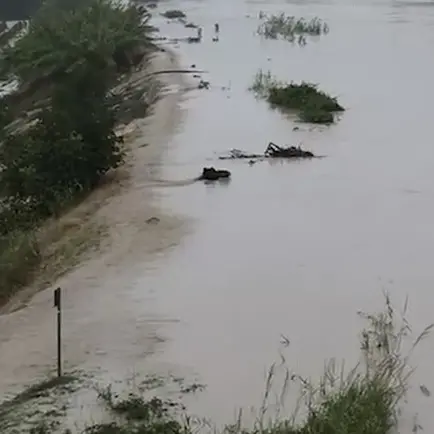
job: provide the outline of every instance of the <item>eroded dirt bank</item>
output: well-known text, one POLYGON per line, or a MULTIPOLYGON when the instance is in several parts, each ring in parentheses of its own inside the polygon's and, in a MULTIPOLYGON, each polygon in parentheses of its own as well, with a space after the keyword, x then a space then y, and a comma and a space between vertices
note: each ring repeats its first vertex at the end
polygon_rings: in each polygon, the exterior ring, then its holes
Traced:
MULTIPOLYGON (((64 291, 64 358, 67 369, 77 368, 89 371, 123 376, 123 370, 135 369, 161 340, 156 331, 156 323, 166 320, 153 313, 152 288, 135 285, 134 272, 152 266, 152 259, 165 254, 170 246, 177 244, 186 228, 187 221, 160 211, 158 193, 149 187, 150 181, 158 176, 160 162, 169 138, 181 120, 180 104, 184 83, 181 75, 167 74, 160 77, 164 87, 151 115, 144 119, 136 120, 124 127, 125 138, 130 150, 127 162, 116 175, 116 179, 92 194, 88 199, 59 222, 57 226, 71 230, 67 237, 78 238, 80 234, 92 234, 102 240, 98 247, 87 253, 84 261, 62 277, 51 287, 31 297, 37 291, 35 286, 21 293, 8 304, 0 317, 0 372, 0 400, 49 373, 55 365, 55 317, 52 308, 52 290, 59 285, 64 291), (98 228, 93 233, 89 228, 98 228)), ((173 53, 159 52, 153 59, 152 66, 154 70, 173 69, 176 59, 173 53)), ((139 80, 150 72, 142 70, 135 73, 132 79, 139 80)))

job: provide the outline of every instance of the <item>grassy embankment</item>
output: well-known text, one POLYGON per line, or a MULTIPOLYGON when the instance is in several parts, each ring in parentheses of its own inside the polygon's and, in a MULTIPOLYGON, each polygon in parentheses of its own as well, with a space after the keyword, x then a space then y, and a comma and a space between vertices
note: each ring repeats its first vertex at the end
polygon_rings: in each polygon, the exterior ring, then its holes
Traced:
MULTIPOLYGON (((412 370, 408 362, 415 348, 429 333, 433 326, 428 326, 415 340, 411 337, 410 328, 404 316, 398 317, 387 298, 385 311, 375 314, 361 316, 367 323, 361 334, 361 355, 359 364, 350 371, 345 373, 331 362, 320 380, 316 385, 285 367, 286 375, 282 387, 281 397, 288 393, 289 388, 299 384, 301 392, 297 413, 285 415, 281 409, 280 416, 268 422, 265 415, 273 394, 271 393, 276 366, 271 367, 266 381, 264 397, 256 422, 248 427, 240 420, 226 427, 224 433, 231 434, 389 434, 397 425, 399 412, 412 370)), ((122 397, 113 393, 111 387, 100 390, 98 394, 101 403, 109 416, 105 423, 96 423, 79 432, 97 434, 192 434, 198 428, 194 418, 188 416, 182 402, 160 399, 155 391, 160 385, 148 380, 143 382, 144 388, 122 397)), ((63 432, 61 426, 65 411, 64 397, 71 393, 75 379, 68 377, 59 384, 57 380, 51 380, 32 387, 10 401, 0 404, 0 427, 5 434, 10 434, 6 429, 19 429, 29 422, 27 414, 39 416, 32 419, 34 433, 44 434, 63 432), (51 406, 46 400, 42 405, 38 398, 52 396, 51 406)), ((183 387, 183 392, 202 391, 202 386, 183 387)))
MULTIPOLYGON (((13 45, 6 45, 0 52, 0 80, 17 80, 19 84, 17 91, 1 100, 0 113, 0 305, 32 280, 48 259, 63 256, 66 252, 46 252, 47 242, 42 241, 40 229, 48 219, 55 219, 100 184, 106 173, 122 164, 124 155, 122 138, 115 135, 114 130, 116 123, 124 118, 123 107, 139 116, 144 116, 147 108, 146 98, 141 98, 147 90, 135 91, 134 95, 115 94, 112 89, 137 66, 145 67, 154 48, 150 39, 151 28, 148 24, 149 14, 145 8, 137 6, 122 7, 103 0, 83 0, 67 7, 65 2, 55 0, 45 4, 32 20, 26 34, 13 45)), ((78 253, 86 248, 86 240, 76 244, 62 249, 74 249, 78 253)))
POLYGON ((273 77, 270 72, 264 73, 261 69, 256 75, 253 83, 250 89, 257 96, 266 99, 271 105, 279 108, 296 112, 301 121, 310 123, 325 124, 330 124, 334 122, 336 114, 345 110, 337 101, 337 99, 328 95, 324 92, 318 89, 316 85, 311 83, 303 82, 299 84, 293 83, 286 83, 280 82, 273 77))

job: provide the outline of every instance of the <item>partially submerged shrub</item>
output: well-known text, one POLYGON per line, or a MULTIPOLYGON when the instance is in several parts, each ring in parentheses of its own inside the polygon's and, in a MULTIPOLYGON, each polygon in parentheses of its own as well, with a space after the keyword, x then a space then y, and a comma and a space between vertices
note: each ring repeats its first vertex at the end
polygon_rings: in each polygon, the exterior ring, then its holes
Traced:
POLYGON ((318 90, 317 85, 305 82, 301 82, 300 84, 279 82, 272 76, 270 72, 264 73, 261 69, 256 75, 253 83, 250 88, 256 95, 266 99, 272 105, 282 108, 297 111, 300 118, 304 122, 328 124, 334 122, 334 113, 344 111, 344 108, 338 103, 336 98, 328 95, 322 91, 318 90))
POLYGON ((329 29, 328 25, 319 18, 316 17, 310 20, 306 20, 303 18, 297 18, 293 16, 287 16, 283 13, 276 15, 267 16, 261 13, 260 18, 262 21, 257 30, 257 33, 262 36, 269 39, 277 39, 279 36, 291 42, 298 41, 301 45, 306 42, 305 36, 318 36, 325 33, 328 33, 329 29))
POLYGON ((183 11, 174 9, 175 10, 168 10, 162 13, 162 16, 169 19, 185 18, 186 16, 186 15, 183 11))

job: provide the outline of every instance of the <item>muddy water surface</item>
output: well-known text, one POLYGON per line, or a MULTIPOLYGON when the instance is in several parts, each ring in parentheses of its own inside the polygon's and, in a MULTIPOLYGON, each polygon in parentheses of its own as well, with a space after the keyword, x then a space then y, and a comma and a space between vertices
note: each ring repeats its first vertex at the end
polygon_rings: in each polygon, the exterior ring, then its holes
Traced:
MULTIPOLYGON (((182 61, 209 71, 210 91, 194 91, 185 104, 189 111, 183 130, 174 137, 168 157, 167 177, 180 178, 197 172, 203 164, 217 164, 234 172, 230 185, 200 185, 168 191, 165 206, 196 218, 195 230, 171 257, 161 276, 162 298, 181 323, 169 328, 171 338, 163 357, 197 371, 208 385, 208 392, 201 397, 198 408, 218 421, 228 420, 237 406, 259 405, 266 367, 276 358, 281 332, 292 341, 286 355, 289 365, 304 375, 319 375, 325 358, 337 356, 354 362, 358 353, 357 334, 362 324, 355 313, 359 310, 374 310, 382 306, 382 290, 388 290, 399 307, 408 293, 410 300, 409 319, 416 330, 433 321, 434 192, 432 112, 434 62, 430 53, 434 38, 434 4, 419 2, 289 2, 234 1, 184 1, 181 7, 192 21, 204 26, 204 43, 181 46, 182 61), (247 89, 257 68, 269 69, 281 79, 313 81, 337 97, 347 110, 338 124, 329 128, 311 130, 303 125, 293 132, 294 122, 254 99, 247 89), (263 40, 254 36, 259 10, 308 17, 319 16, 328 22, 331 32, 301 48, 285 42, 263 40), (235 147, 254 152, 261 152, 270 140, 279 144, 300 142, 325 159, 292 163, 259 163, 251 167, 242 162, 207 162, 213 153, 235 147), (212 43, 213 22, 220 22, 220 42, 212 43)), ((434 384, 431 366, 434 355, 432 341, 414 360, 419 369, 413 381, 434 384)), ((432 404, 415 393, 412 405, 419 413, 423 423, 433 423, 424 411, 432 404)), ((187 34, 181 25, 162 27, 174 36, 187 34)))
MULTIPOLYGON (((89 290, 69 291, 69 359, 72 366, 104 370, 106 379, 121 378, 131 371, 144 375, 154 367, 196 378, 209 387, 192 405, 192 410, 219 423, 232 421, 236 408, 260 404, 266 368, 277 358, 282 333, 292 342, 285 352, 288 364, 301 375, 320 376, 325 358, 335 357, 354 362, 358 355, 357 333, 362 325, 355 312, 383 307, 382 290, 388 289, 399 306, 410 295, 409 319, 417 331, 433 320, 434 244, 434 155, 431 102, 434 98, 432 48, 434 40, 434 6, 421 2, 304 2, 203 1, 165 2, 160 8, 183 8, 191 20, 204 26, 204 43, 180 46, 181 63, 209 71, 210 90, 192 90, 183 102, 183 122, 168 143, 161 176, 169 180, 194 177, 204 165, 221 165, 234 173, 230 184, 158 188, 158 204, 164 213, 186 216, 194 225, 168 250, 164 250, 147 266, 124 261, 101 279, 101 267, 93 268, 100 278, 92 277, 92 267, 79 283, 89 290), (281 79, 315 81, 328 93, 335 94, 347 109, 339 123, 327 129, 302 126, 294 132, 295 120, 269 109, 264 102, 256 101, 247 90, 258 67, 270 70, 281 79), (331 33, 300 47, 284 42, 262 40, 254 34, 259 10, 326 19, 331 33), (259 163, 251 167, 243 162, 216 162, 214 154, 234 147, 260 153, 271 139, 278 144, 300 143, 326 159, 288 163, 259 163), (213 23, 220 22, 220 42, 212 43, 213 23)), ((51 308, 51 293, 41 293, 31 307, 2 322, 2 330, 13 329, 14 321, 21 321, 15 337, 10 331, 1 345, 6 389, 46 369, 52 362, 51 318, 39 319, 51 308), (43 343, 31 337, 46 334, 43 343), (11 369, 9 361, 15 359, 18 367, 11 369)), ((411 412, 417 411, 425 428, 433 425, 428 412, 433 403, 416 392, 419 382, 434 388, 432 341, 416 357, 415 391, 409 404, 411 412)), ((161 22, 161 31, 174 37, 196 33, 180 25, 161 22)))

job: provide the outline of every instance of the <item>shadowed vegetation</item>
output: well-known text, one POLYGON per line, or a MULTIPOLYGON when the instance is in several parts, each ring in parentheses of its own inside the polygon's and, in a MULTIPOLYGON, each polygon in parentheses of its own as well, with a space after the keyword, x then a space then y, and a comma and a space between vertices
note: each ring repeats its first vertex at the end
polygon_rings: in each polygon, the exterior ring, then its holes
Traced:
POLYGON ((280 108, 295 111, 302 121, 311 123, 330 124, 335 121, 335 113, 346 110, 337 102, 337 99, 328 95, 322 91, 318 90, 317 85, 304 82, 299 83, 301 84, 279 82, 271 76, 271 72, 265 73, 261 69, 255 76, 254 82, 250 88, 257 96, 264 98, 272 105, 280 108))
MULTIPOLYGON (((121 74, 128 73, 139 65, 144 69, 154 48, 148 33, 153 30, 148 24, 150 16, 143 6, 123 6, 103 0, 52 1, 45 3, 31 21, 27 32, 15 44, 6 46, 0 55, 0 78, 18 83, 18 89, 1 100, 0 118, 0 303, 4 302, 15 291, 29 282, 38 266, 41 257, 37 243, 37 229, 47 218, 60 216, 68 207, 75 204, 98 185, 106 173, 122 164, 124 153, 122 137, 117 136, 114 131, 117 121, 123 118, 121 109, 129 100, 113 90, 120 82, 121 74)), ((130 107, 130 112, 141 116, 145 115, 147 104, 143 98, 144 90, 137 99, 140 109, 130 107)))

